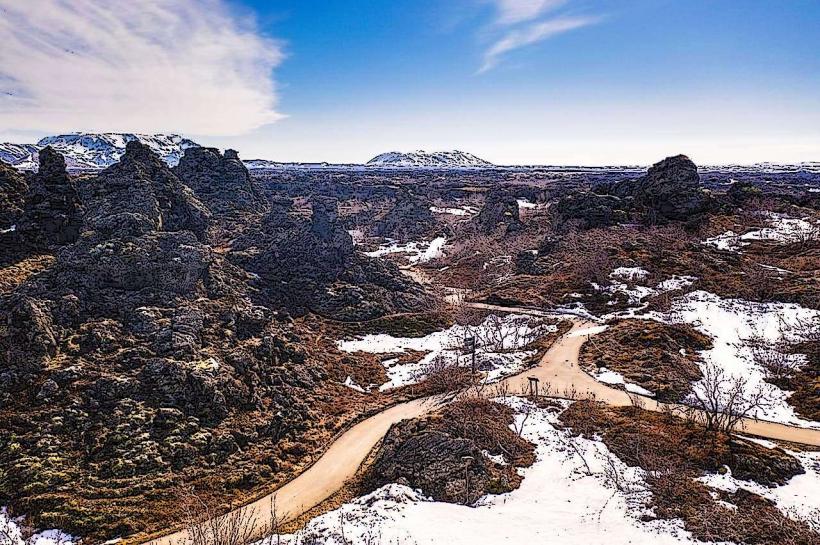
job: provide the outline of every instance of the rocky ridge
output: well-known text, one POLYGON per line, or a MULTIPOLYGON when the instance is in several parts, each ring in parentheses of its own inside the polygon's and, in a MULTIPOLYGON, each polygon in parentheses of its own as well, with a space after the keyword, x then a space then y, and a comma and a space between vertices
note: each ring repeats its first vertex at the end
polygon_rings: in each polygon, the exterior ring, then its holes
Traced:
MULTIPOLYGON (((248 226, 241 239, 251 253, 211 248, 209 234, 220 222, 229 192, 216 190, 214 182, 224 179, 246 189, 247 173, 234 153, 194 152, 177 175, 153 150, 133 139, 118 162, 75 186, 58 152, 45 148, 40 154, 40 171, 30 177, 25 199, 16 198, 23 233, 40 231, 44 248, 54 256, 40 269, 0 296, 0 496, 0 503, 30 515, 37 526, 59 528, 99 541, 158 528, 180 514, 180 486, 194 486, 205 494, 236 496, 263 482, 276 482, 289 476, 288 468, 305 462, 306 452, 319 446, 351 409, 323 412, 346 389, 339 355, 302 339, 316 337, 310 326, 293 322, 290 313, 312 311, 337 316, 376 316, 428 302, 426 292, 393 267, 357 253, 336 215, 336 200, 315 199, 312 220, 289 215, 289 200, 276 198, 262 221, 257 223, 262 203, 250 190, 240 205, 249 205, 248 226), (296 306, 302 299, 296 287, 311 294, 309 308, 296 306), (191 180, 212 210, 179 177, 191 180)), ((22 192, 22 179, 10 169, 11 183, 22 192)))

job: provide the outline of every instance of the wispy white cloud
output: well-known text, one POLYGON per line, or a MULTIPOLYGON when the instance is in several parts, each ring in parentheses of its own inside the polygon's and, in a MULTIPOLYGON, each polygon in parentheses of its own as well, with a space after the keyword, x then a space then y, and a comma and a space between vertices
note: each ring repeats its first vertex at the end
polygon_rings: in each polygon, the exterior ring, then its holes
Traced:
POLYGON ((234 14, 223 0, 140 0, 136 2, 103 0, 0 0, 0 132, 18 130, 60 131, 77 130, 153 132, 170 131, 206 135, 239 134, 278 120, 273 70, 284 58, 280 44, 260 34, 252 19, 234 14))
POLYGON ((597 23, 601 17, 589 16, 556 15, 555 11, 566 4, 568 0, 490 0, 495 5, 496 15, 495 24, 504 28, 502 36, 493 42, 484 54, 483 62, 477 73, 484 73, 496 67, 508 52, 543 41, 556 35, 597 23))
POLYGON ((492 0, 496 5, 498 17, 498 23, 505 25, 513 24, 533 19, 566 3, 567 0, 492 0))

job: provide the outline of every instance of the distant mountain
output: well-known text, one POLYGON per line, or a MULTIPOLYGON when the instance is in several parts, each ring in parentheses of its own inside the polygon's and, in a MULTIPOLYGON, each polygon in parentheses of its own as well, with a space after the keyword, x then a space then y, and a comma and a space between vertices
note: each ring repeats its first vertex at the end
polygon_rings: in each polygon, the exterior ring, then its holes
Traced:
POLYGON ((133 140, 138 140, 146 145, 171 166, 176 166, 185 149, 199 146, 195 142, 174 134, 156 134, 152 135, 127 133, 73 133, 42 138, 37 144, 0 144, 0 159, 22 170, 37 170, 37 152, 46 146, 50 146, 65 157, 67 167, 71 170, 101 170, 117 162, 124 153, 126 144, 133 140))
POLYGON ((490 168, 494 165, 469 153, 456 150, 439 152, 428 152, 420 150, 408 153, 396 152, 390 152, 379 155, 370 160, 366 166, 380 168, 411 168, 427 169, 490 168))

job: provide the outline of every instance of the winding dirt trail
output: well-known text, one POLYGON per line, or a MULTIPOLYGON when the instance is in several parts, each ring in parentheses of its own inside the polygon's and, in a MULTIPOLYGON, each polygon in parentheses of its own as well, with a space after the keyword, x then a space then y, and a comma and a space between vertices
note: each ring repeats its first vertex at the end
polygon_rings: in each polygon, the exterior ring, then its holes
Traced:
MULTIPOLYGON (((439 406, 446 400, 442 395, 402 403, 387 409, 357 424, 341 435, 313 465, 293 480, 249 505, 256 515, 254 538, 259 540, 271 523, 271 502, 275 499, 277 513, 281 523, 290 521, 327 499, 344 486, 355 474, 372 449, 382 438, 393 424, 402 420, 422 416, 439 406)), ((579 399, 592 397, 613 406, 625 406, 634 403, 626 392, 599 382, 580 368, 578 361, 581 347, 588 337, 595 334, 600 324, 578 317, 571 317, 574 326, 550 348, 541 359, 538 366, 500 381, 501 387, 506 386, 510 394, 526 394, 528 377, 538 377, 542 393, 548 384, 551 395, 579 399)), ((770 439, 787 441, 820 447, 820 431, 755 420, 744 420, 739 426, 743 432, 770 439)), ((472 303, 466 303, 474 308, 547 317, 555 314, 531 309, 472 303)), ((185 545, 190 539, 185 529, 145 542, 149 545, 185 545)), ((645 409, 661 411, 664 405, 648 398, 641 398, 645 409)))

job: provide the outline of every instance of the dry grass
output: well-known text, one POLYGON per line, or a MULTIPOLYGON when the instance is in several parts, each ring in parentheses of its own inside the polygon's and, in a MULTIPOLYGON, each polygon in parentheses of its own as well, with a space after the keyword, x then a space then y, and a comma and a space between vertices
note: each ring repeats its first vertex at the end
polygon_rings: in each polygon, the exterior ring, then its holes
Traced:
POLYGON ((649 472, 647 479, 652 495, 650 505, 659 519, 682 519, 686 528, 695 538, 707 541, 726 541, 759 545, 805 545, 817 543, 820 537, 806 521, 797 521, 787 517, 769 501, 757 495, 741 490, 733 494, 721 492, 715 497, 708 488, 693 479, 705 471, 715 471, 723 465, 731 467, 734 476, 741 479, 755 479, 768 484, 787 480, 795 470, 793 465, 796 461, 780 449, 769 449, 750 442, 733 440, 724 434, 708 432, 702 427, 668 414, 651 413, 634 407, 610 408, 594 402, 576 402, 561 415, 561 422, 571 428, 574 434, 598 435, 611 451, 628 465, 641 467, 649 472), (784 475, 778 471, 791 463, 792 471, 784 475))

